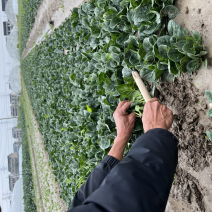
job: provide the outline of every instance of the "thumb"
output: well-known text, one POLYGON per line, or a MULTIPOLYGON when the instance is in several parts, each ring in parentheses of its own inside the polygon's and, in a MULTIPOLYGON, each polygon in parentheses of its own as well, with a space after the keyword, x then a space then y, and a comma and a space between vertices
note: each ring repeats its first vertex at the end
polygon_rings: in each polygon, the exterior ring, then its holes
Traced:
POLYGON ((130 120, 136 120, 136 115, 133 111, 129 116, 130 120))

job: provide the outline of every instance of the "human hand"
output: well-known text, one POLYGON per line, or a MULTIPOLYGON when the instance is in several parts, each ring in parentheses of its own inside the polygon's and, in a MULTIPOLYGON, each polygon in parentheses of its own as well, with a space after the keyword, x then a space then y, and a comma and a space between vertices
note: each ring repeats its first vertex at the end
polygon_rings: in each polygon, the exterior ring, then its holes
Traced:
POLYGON ((132 102, 126 101, 121 101, 118 106, 113 115, 113 117, 114 117, 117 129, 117 139, 123 141, 121 142, 126 141, 126 143, 129 139, 135 124, 136 116, 132 111, 132 113, 128 115, 126 111, 130 106, 132 102))
POLYGON ((131 134, 135 124, 136 116, 132 111, 132 113, 128 115, 126 111, 130 106, 132 102, 127 101, 123 101, 121 102, 120 102, 116 110, 113 115, 113 117, 114 117, 117 129, 117 136, 111 149, 108 154, 109 155, 114 157, 121 161, 123 158, 124 151, 131 134))
POLYGON ((171 126, 173 122, 174 118, 172 111, 169 109, 164 105, 160 104, 157 98, 154 98, 152 99, 146 103, 144 109, 142 119, 144 131, 146 132, 151 129, 158 128, 162 128, 168 130, 171 126))

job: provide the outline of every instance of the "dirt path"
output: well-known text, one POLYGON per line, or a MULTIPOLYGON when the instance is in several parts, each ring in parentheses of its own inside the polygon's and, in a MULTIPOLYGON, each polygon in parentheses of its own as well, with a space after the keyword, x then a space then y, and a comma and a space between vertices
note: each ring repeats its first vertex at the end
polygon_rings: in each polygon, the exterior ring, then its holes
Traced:
POLYGON ((29 50, 29 49, 33 47, 38 38, 43 35, 43 33, 49 24, 50 20, 54 22, 54 28, 57 28, 61 23, 65 21, 65 18, 69 17, 70 13, 71 15, 71 11, 74 7, 78 7, 83 3, 87 1, 88 0, 43 0, 41 4, 38 9, 37 14, 35 18, 35 22, 31 31, 26 47, 23 52, 21 59, 23 59, 23 58, 29 50))
MULTIPOLYGON (((29 137, 28 138, 30 142, 31 146, 30 144, 30 149, 33 166, 34 172, 33 171, 34 176, 34 180, 36 177, 36 187, 37 189, 36 194, 37 192, 36 198, 39 202, 40 203, 35 205, 37 205, 37 211, 44 212, 44 210, 43 199, 41 195, 41 191, 40 184, 38 176, 37 165, 36 163, 34 151, 32 147, 33 146, 32 144, 30 128, 28 126, 28 133, 29 137)), ((28 117, 25 118, 27 118, 27 122, 29 122, 28 119, 28 117)))
POLYGON ((67 207, 65 203, 60 197, 60 189, 59 184, 55 181, 55 177, 54 176, 53 171, 49 163, 49 157, 47 152, 46 152, 42 137, 38 129, 39 127, 32 111, 31 105, 28 96, 25 86, 23 85, 24 107, 27 118, 29 133, 31 139, 31 143, 32 153, 35 163, 34 164, 36 172, 37 178, 38 184, 37 182, 37 187, 39 191, 39 195, 41 199, 41 204, 40 211, 43 212, 53 212, 51 211, 60 212, 65 212, 67 211, 67 207))

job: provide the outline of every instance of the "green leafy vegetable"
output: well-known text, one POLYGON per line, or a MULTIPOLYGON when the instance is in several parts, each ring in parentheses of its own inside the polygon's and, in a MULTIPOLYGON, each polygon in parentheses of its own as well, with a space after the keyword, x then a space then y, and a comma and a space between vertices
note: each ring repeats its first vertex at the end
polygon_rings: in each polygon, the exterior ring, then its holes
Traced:
POLYGON ((210 140, 211 142, 212 140, 212 132, 208 131, 206 131, 207 136, 210 140))
POLYGON ((171 47, 168 52, 168 58, 174 62, 179 62, 184 56, 184 54, 183 54, 176 49, 177 48, 171 47))
POLYGON ((208 90, 205 90, 205 92, 206 96, 210 103, 212 103, 212 92, 208 90))
POLYGON ((179 11, 176 7, 172 5, 170 5, 166 6, 162 11, 162 13, 165 17, 165 15, 169 15, 167 16, 171 19, 174 19, 179 13, 179 11))
POLYGON ((201 65, 199 61, 200 60, 192 60, 190 61, 189 61, 186 67, 186 70, 187 68, 188 72, 192 72, 198 70, 199 70, 199 69, 201 65))
POLYGON ((212 109, 210 109, 207 113, 208 118, 209 117, 212 117, 212 109))

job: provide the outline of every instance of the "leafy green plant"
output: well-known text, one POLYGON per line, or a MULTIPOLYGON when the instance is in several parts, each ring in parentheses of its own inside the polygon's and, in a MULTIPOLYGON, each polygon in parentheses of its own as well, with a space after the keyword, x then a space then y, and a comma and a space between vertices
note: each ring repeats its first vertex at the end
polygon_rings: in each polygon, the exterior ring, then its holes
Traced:
POLYGON ((142 78, 147 80, 151 82, 157 82, 161 78, 162 81, 173 81, 174 77, 180 76, 181 71, 183 73, 189 72, 190 73, 199 69, 203 60, 202 56, 208 53, 204 51, 204 47, 202 44, 202 40, 198 32, 193 31, 193 38, 190 34, 188 30, 180 27, 175 21, 171 20, 168 24, 168 31, 169 35, 165 35, 161 36, 153 35, 147 37, 143 40, 143 44, 139 44, 135 38, 131 36, 129 38, 125 43, 125 61, 128 67, 134 67, 139 71, 142 78))

